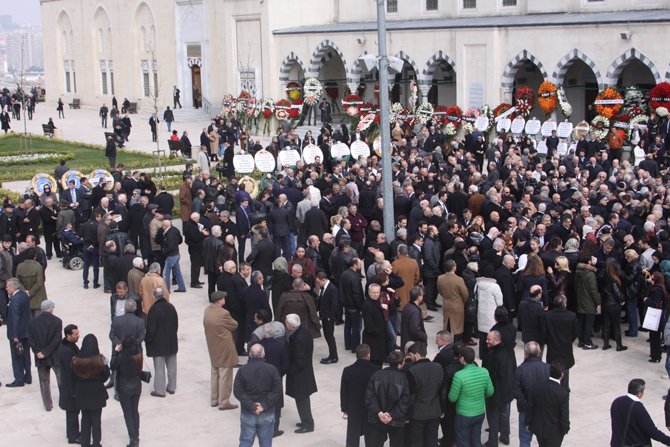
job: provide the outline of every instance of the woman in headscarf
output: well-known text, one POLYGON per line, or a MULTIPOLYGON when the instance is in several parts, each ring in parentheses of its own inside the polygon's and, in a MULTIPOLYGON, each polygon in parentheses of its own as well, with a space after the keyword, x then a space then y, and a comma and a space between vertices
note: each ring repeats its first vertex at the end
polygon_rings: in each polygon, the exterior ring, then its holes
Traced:
POLYGON ((285 258, 280 256, 273 261, 273 271, 271 283, 273 311, 276 311, 281 295, 285 292, 292 290, 292 282, 293 280, 287 269, 288 264, 285 258))
POLYGON ((663 274, 657 271, 652 275, 651 280, 652 284, 644 301, 645 305, 649 308, 660 309, 662 312, 658 328, 656 331, 649 331, 650 349, 650 358, 649 362, 656 363, 660 363, 662 354, 661 347, 661 337, 663 329, 665 325, 665 316, 664 314, 668 295, 664 284, 665 280, 663 274))
POLYGON ((108 394, 104 385, 110 376, 110 370, 107 364, 107 359, 100 354, 97 338, 92 334, 87 334, 83 340, 81 350, 72 358, 71 368, 74 376, 71 382, 74 386, 72 393, 75 397, 77 407, 81 412, 81 445, 85 447, 94 446, 100 446, 101 438, 101 414, 108 398, 108 394), (93 441, 91 445, 91 435, 93 441))
POLYGON ((566 241, 564 250, 563 255, 567 258, 570 272, 575 271, 576 267, 579 262, 580 253, 579 248, 579 241, 576 237, 571 237, 566 241))
POLYGON ((51 186, 49 184, 45 184, 47 185, 44 185, 43 192, 40 198, 39 204, 43 206, 46 202, 47 198, 52 198, 54 206, 59 203, 58 202, 58 198, 56 194, 51 190, 51 186))
POLYGON ((131 335, 126 335, 122 341, 121 345, 115 348, 118 354, 113 357, 111 363, 111 369, 117 371, 116 380, 116 388, 119 395, 119 399, 123 412, 127 430, 129 435, 130 441, 127 447, 137 447, 139 444, 139 425, 140 421, 138 409, 142 387, 140 377, 143 366, 143 356, 138 346, 135 336, 131 335))

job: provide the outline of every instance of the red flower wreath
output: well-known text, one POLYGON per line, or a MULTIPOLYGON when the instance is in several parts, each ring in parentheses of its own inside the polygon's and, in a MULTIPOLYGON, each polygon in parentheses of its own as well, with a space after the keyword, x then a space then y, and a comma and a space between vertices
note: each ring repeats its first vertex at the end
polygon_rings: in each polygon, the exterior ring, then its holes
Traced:
POLYGON ((299 99, 302 95, 302 88, 300 84, 294 81, 290 81, 286 86, 285 90, 288 97, 292 100, 299 99))
MULTIPOLYGON (((497 117, 503 114, 511 108, 514 107, 510 104, 506 103, 502 103, 494 109, 493 113, 494 117, 497 117)), ((517 114, 513 113, 507 117, 512 121, 515 119, 516 115, 517 114)))
POLYGON ((357 95, 351 94, 342 100, 342 104, 344 108, 344 110, 349 116, 353 117, 358 116, 360 111, 362 103, 362 99, 357 95))
POLYGON ((372 109, 373 111, 373 105, 369 102, 367 102, 360 106, 360 113, 364 116, 368 114, 372 109))
POLYGON ((463 113, 461 108, 457 106, 450 106, 446 112, 445 120, 446 122, 454 124, 454 127, 457 128, 461 125, 461 121, 463 113))
POLYGON ((448 110, 446 106, 437 106, 434 111, 433 116, 435 121, 439 124, 444 124, 446 121, 446 117, 448 110))
POLYGON ((339 88, 337 83, 333 82, 326 82, 324 86, 327 94, 331 99, 336 99, 338 96, 339 92, 339 88))
POLYGON ((275 105, 275 114, 277 119, 281 121, 285 120, 289 117, 289 113, 291 104, 288 100, 284 99, 278 101, 275 105))
POLYGON ((407 108, 403 108, 401 112, 400 111, 399 116, 403 117, 402 119, 411 127, 413 127, 416 121, 414 120, 416 119, 412 111, 407 108))
POLYGON ((300 114, 302 110, 303 103, 303 99, 295 99, 297 100, 293 101, 291 107, 289 111, 289 117, 293 119, 297 118, 300 114))
POLYGON ((670 83, 666 82, 663 82, 653 87, 650 93, 650 106, 653 111, 660 107, 670 108, 670 83))
POLYGON ((517 90, 515 95, 516 101, 516 107, 520 114, 525 117, 529 115, 533 108, 535 103, 535 99, 533 90, 527 86, 523 86, 517 90))
POLYGON ((246 91, 242 91, 238 97, 238 102, 241 100, 245 100, 245 101, 249 99, 250 98, 250 94, 246 91))

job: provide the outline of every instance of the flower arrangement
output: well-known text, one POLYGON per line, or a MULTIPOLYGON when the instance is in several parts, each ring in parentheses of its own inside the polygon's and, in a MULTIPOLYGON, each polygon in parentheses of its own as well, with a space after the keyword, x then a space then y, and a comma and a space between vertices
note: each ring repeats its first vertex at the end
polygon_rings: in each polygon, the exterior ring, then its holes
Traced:
POLYGON ((303 100, 301 99, 297 99, 292 102, 289 112, 289 117, 292 119, 296 119, 301 114, 303 107, 303 100))
POLYGON ((465 122, 462 126, 463 131, 472 134, 472 133, 474 130, 474 126, 470 123, 465 122))
POLYGON ((358 116, 360 111, 360 107, 363 103, 359 95, 351 94, 342 99, 342 104, 344 109, 348 116, 353 117, 358 116))
MULTIPOLYGON (((374 96, 378 104, 380 103, 379 92, 379 84, 378 82, 375 86, 374 91, 374 96)), ((388 94, 390 99, 390 91, 388 94)))
POLYGON ((413 127, 416 121, 416 117, 415 114, 413 114, 411 110, 407 108, 402 108, 402 109, 397 116, 398 119, 406 120, 405 121, 409 126, 413 127))
POLYGON ((415 113, 416 119, 423 125, 425 125, 431 120, 434 109, 432 103, 427 102, 418 106, 415 113))
POLYGON ((263 115, 266 119, 271 118, 274 113, 275 108, 275 104, 273 100, 269 98, 264 101, 264 102, 262 106, 263 111, 263 115))
POLYGON ((362 104, 360 108, 360 114, 363 115, 367 115, 371 111, 373 110, 373 106, 371 103, 367 102, 367 103, 362 104))
POLYGON ((628 129, 630 121, 630 116, 628 115, 623 114, 618 117, 617 118, 613 124, 613 127, 620 129, 628 129))
MULTIPOLYGON (((514 106, 510 105, 512 104, 505 103, 501 104, 495 108, 493 112, 494 118, 496 118, 502 115, 514 106)), ((514 112, 509 115, 509 119, 513 121, 516 116, 514 112)))
POLYGON ((529 116, 535 104, 535 99, 533 90, 527 86, 523 86, 517 90, 515 95, 516 101, 516 107, 519 112, 519 114, 525 118, 529 116))
POLYGON ((631 86, 626 89, 624 93, 624 101, 625 107, 629 108, 633 106, 638 106, 643 107, 645 104, 645 96, 640 90, 640 89, 635 86, 631 86))
POLYGON ((289 116, 289 111, 291 107, 291 103, 286 99, 282 99, 275 104, 275 117, 280 121, 286 120, 289 116))
MULTIPOLYGON (((242 95, 239 96, 237 100, 235 108, 237 115, 241 117, 246 114, 247 105, 248 97, 242 97, 242 95)), ((242 92, 245 93, 247 92, 242 92)))
POLYGON ((612 88, 607 88, 596 97, 596 102, 595 107, 598 114, 608 119, 609 120, 617 116, 623 105, 623 99, 620 93, 612 88), (599 104, 599 101, 604 102, 599 104))
POLYGON ((439 124, 444 124, 446 121, 446 117, 448 108, 445 106, 437 106, 434 111, 433 116, 434 120, 439 124))
POLYGON ((319 103, 322 95, 322 86, 319 80, 315 78, 310 78, 306 80, 304 87, 304 103, 310 107, 315 106, 319 103))
POLYGON ((594 134, 597 137, 603 139, 607 137, 609 131, 610 123, 610 119, 602 115, 598 115, 592 120, 590 128, 590 133, 594 134))
POLYGON ((301 92, 302 88, 301 88, 300 84, 294 81, 292 81, 287 84, 285 91, 289 99, 294 100, 299 99, 301 96, 301 92))
POLYGON ((450 106, 446 111, 445 122, 454 124, 454 126, 457 130, 461 124, 461 120, 463 116, 462 108, 461 110, 459 106, 450 106))
POLYGON ((487 117, 489 122, 487 130, 487 132, 490 132, 494 125, 494 117, 493 112, 491 108, 488 104, 485 104, 480 110, 480 116, 483 116, 482 115, 487 117))
POLYGON ((338 96, 339 92, 339 88, 337 83, 335 82, 326 82, 324 85, 327 96, 332 99, 336 99, 338 96))
POLYGON ((567 100, 567 96, 562 86, 558 90, 558 95, 557 95, 559 103, 561 110, 565 117, 569 119, 573 111, 572 107, 567 100))
MULTIPOLYGON (((452 137, 456 135, 458 131, 457 127, 452 122, 448 122, 444 128, 444 132, 446 136, 452 137)), ((465 123, 468 124, 470 123, 465 123)))
POLYGON ((411 94, 409 100, 409 106, 412 110, 416 111, 417 110, 418 98, 418 93, 416 81, 413 79, 410 83, 410 92, 411 94))
POLYGON ((633 106, 629 108, 627 114, 632 118, 643 114, 643 111, 641 107, 639 106, 633 106))
POLYGON ((394 123, 397 118, 403 119, 402 118, 398 116, 402 111, 403 109, 402 103, 397 102, 392 105, 390 109, 389 120, 390 123, 394 123))
POLYGON ((369 129, 370 127, 374 122, 378 114, 371 113, 362 117, 358 125, 357 126, 357 131, 362 132, 363 132, 369 129))
POLYGON ((632 115, 629 123, 628 134, 628 138, 630 141, 632 130, 634 129, 634 125, 637 124, 646 124, 650 118, 649 116, 642 114, 634 116, 633 117, 632 115))
POLYGON ((256 104, 257 102, 255 97, 251 97, 247 102, 246 109, 246 113, 247 117, 250 117, 255 116, 257 106, 256 104))
POLYGON ((653 111, 660 107, 666 107, 670 101, 670 83, 666 82, 662 82, 653 87, 650 93, 650 98, 649 105, 653 111))
POLYGON ((552 113, 556 108, 558 104, 557 87, 551 82, 546 81, 542 83, 538 89, 538 102, 543 111, 548 114, 552 113))
POLYGON ((222 103, 222 108, 220 113, 222 117, 226 119, 232 114, 232 110, 236 107, 236 102, 235 97, 234 99, 232 95, 228 94, 223 97, 222 103))
POLYGON ((658 107, 656 110, 657 115, 662 118, 665 118, 669 113, 668 109, 665 107, 658 107))
POLYGON ((471 108, 466 110, 463 114, 464 117, 470 118, 472 119, 466 121, 470 122, 474 122, 480 115, 480 110, 475 108, 471 108))

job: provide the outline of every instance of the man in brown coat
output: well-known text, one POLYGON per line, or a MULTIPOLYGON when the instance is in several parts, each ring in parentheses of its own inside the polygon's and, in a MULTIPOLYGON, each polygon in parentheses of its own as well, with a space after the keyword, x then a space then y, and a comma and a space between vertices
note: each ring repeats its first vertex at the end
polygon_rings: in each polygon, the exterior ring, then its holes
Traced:
POLYGON ((483 194, 479 193, 479 188, 475 185, 471 185, 469 189, 470 195, 468 202, 469 209, 471 210, 473 217, 480 216, 481 214, 481 208, 483 201, 487 199, 483 194))
POLYGON ((142 312, 145 317, 147 314, 154 302, 153 291, 157 286, 163 288, 166 301, 169 301, 169 294, 166 282, 165 281, 161 274, 161 268, 159 263, 155 262, 149 266, 149 272, 140 282, 139 295, 142 301, 142 312))
POLYGON ((276 321, 284 322, 288 314, 297 314, 305 327, 309 330, 313 338, 317 338, 321 337, 321 325, 316 310, 313 297, 309 294, 310 286, 305 284, 302 278, 297 278, 293 280, 293 290, 283 293, 279 301, 275 314, 276 321))
POLYGON ((452 260, 447 260, 445 264, 446 273, 439 277, 437 283, 437 288, 439 293, 443 299, 443 330, 448 330, 453 334, 456 341, 459 341, 464 329, 464 305, 467 301, 469 295, 467 287, 462 278, 456 275, 456 263, 452 260))
POLYGON ((211 407, 219 406, 219 410, 237 409, 239 405, 231 404, 229 400, 232 392, 233 378, 233 367, 237 365, 239 360, 233 338, 232 333, 239 325, 223 307, 227 293, 222 291, 215 291, 211 296, 209 306, 205 309, 203 323, 211 364, 211 407))
MULTIPOLYGON (((182 223, 186 223, 189 219, 191 214, 193 199, 193 192, 191 186, 193 182, 193 177, 189 175, 185 177, 185 178, 180 188, 179 193, 180 211, 182 223)), ((170 214, 171 210, 166 210, 165 211, 170 214)))
POLYGON ((133 259, 133 269, 128 272, 128 286, 129 292, 137 296, 141 296, 140 293, 140 284, 145 275, 143 270, 144 268, 144 262, 142 258, 137 257, 133 259))
POLYGON ((397 312, 401 312, 405 304, 407 304, 410 300, 409 296, 410 290, 420 282, 420 274, 419 267, 416 261, 408 256, 408 247, 404 244, 398 245, 397 254, 397 260, 392 263, 393 271, 396 274, 401 277, 404 282, 404 286, 396 289, 396 294, 400 299, 401 302, 397 312))

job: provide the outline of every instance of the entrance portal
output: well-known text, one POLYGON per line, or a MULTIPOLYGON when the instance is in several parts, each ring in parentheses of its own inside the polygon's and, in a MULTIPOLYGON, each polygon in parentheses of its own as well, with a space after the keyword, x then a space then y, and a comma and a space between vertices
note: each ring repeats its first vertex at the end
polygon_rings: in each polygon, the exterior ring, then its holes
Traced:
POLYGON ((191 67, 191 80, 193 95, 193 107, 198 108, 202 106, 201 97, 202 92, 201 81, 201 67, 195 65, 191 67))

